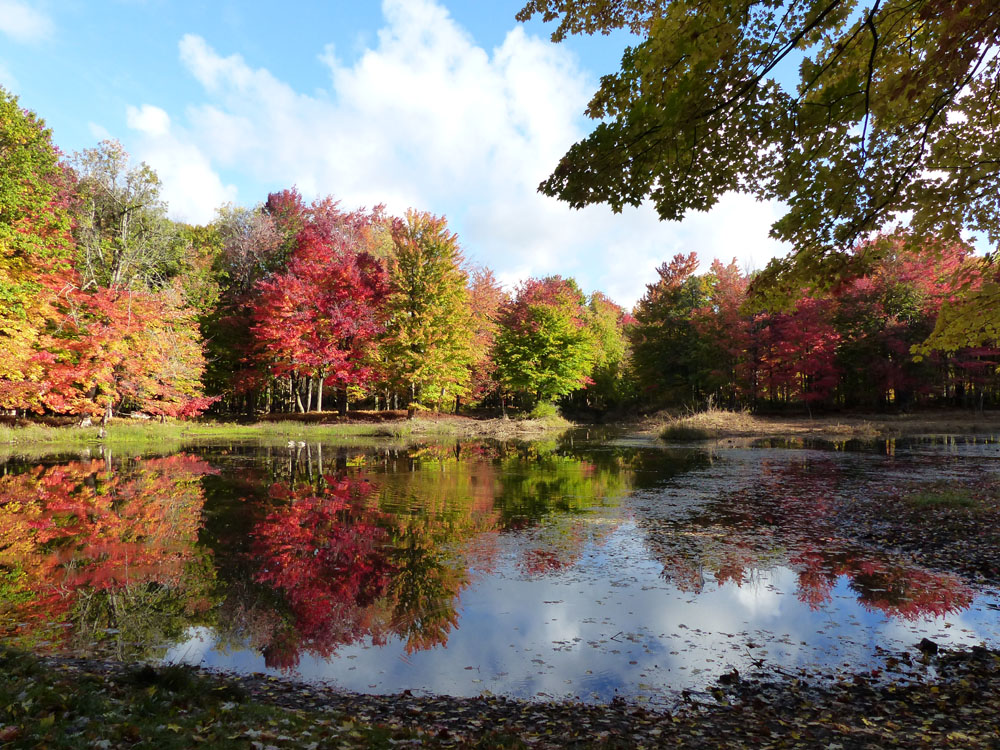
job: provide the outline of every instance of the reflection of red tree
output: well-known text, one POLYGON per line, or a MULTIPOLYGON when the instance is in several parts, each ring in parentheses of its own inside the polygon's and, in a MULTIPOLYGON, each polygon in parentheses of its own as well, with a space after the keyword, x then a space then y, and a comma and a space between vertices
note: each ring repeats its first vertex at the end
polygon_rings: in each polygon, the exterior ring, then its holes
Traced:
POLYGON ((972 591, 958 577, 891 560, 838 534, 838 514, 844 507, 836 502, 838 465, 831 461, 811 459, 800 462, 774 465, 764 460, 753 487, 742 488, 701 507, 693 516, 662 521, 648 541, 663 564, 663 576, 683 591, 700 592, 704 584, 703 571, 711 573, 720 586, 729 581, 741 586, 754 572, 785 564, 797 571, 799 600, 818 609, 830 601, 834 587, 842 575, 864 608, 907 620, 959 611, 971 605, 972 591))
POLYGON ((265 653, 271 666, 286 667, 296 664, 301 649, 308 649, 322 656, 329 656, 340 645, 353 642, 367 634, 380 641, 385 637, 376 626, 373 604, 384 593, 394 572, 387 553, 388 533, 379 523, 381 514, 363 503, 372 490, 367 482, 344 479, 329 485, 317 496, 309 486, 292 492, 281 486, 272 487, 271 497, 288 505, 270 515, 253 530, 253 553, 262 565, 255 579, 280 590, 292 613, 297 638, 288 633, 270 643, 265 653))
POLYGON ((187 564, 193 560, 204 499, 199 477, 215 471, 204 461, 184 454, 171 457, 141 460, 112 471, 104 461, 79 461, 0 477, 0 568, 16 573, 18 616, 43 625, 60 621, 72 607, 83 590, 118 590, 136 584, 155 583, 167 587, 178 586, 187 564))
POLYGON ((790 562, 798 569, 799 599, 815 610, 830 601, 832 590, 841 576, 847 576, 851 590, 856 593, 861 604, 870 611, 880 611, 888 616, 911 620, 929 616, 941 616, 962 610, 971 605, 973 591, 956 576, 864 557, 856 553, 830 554, 814 548, 795 557, 790 562))

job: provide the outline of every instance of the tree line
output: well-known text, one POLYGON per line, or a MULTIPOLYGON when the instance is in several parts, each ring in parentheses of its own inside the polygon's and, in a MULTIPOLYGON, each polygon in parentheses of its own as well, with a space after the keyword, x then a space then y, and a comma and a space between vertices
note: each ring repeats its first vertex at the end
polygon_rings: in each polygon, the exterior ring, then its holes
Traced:
POLYGON ((715 402, 737 407, 889 407, 925 401, 996 401, 996 349, 951 345, 946 320, 956 300, 984 286, 968 248, 956 242, 925 242, 920 252, 902 252, 913 240, 898 234, 859 243, 843 281, 822 292, 799 291, 787 296, 782 310, 766 310, 749 290, 753 275, 718 262, 700 275, 694 252, 663 264, 634 311, 626 310, 598 291, 586 296, 571 277, 531 278, 507 292, 489 269, 470 264, 444 218, 413 209, 398 218, 382 208, 347 210, 330 196, 308 202, 293 188, 273 193, 257 207, 223 206, 208 226, 190 226, 169 220, 155 171, 133 163, 119 143, 109 141, 64 159, 41 120, 0 88, 0 409, 17 413, 90 416, 130 413, 182 417, 213 411, 248 414, 357 408, 458 410, 464 407, 529 411, 557 401, 575 412, 604 412, 644 405, 715 402))

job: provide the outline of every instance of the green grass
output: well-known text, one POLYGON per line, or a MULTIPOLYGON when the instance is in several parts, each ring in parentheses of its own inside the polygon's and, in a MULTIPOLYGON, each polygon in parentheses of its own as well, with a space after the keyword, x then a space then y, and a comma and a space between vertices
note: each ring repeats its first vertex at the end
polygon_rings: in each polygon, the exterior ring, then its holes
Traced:
POLYGON ((661 439, 672 442, 678 442, 713 439, 718 434, 713 430, 693 426, 682 423, 675 423, 667 426, 660 434, 661 439))
MULTIPOLYGON (((186 666, 144 667, 104 675, 95 670, 78 670, 57 664, 46 664, 34 656, 0 647, 0 746, 16 748, 46 747, 62 750, 127 747, 179 750, 195 747, 228 748, 272 747, 277 748, 389 748, 401 745, 441 746, 434 736, 412 729, 368 724, 331 711, 292 709, 254 699, 233 679, 202 673, 186 666)), ((486 743, 486 747, 524 747, 522 742, 504 735, 486 743)))
POLYGON ((552 419, 561 417, 558 406, 550 402, 541 401, 535 405, 533 409, 528 413, 528 418, 533 419, 552 419))
POLYGON ((960 487, 952 487, 944 485, 935 485, 918 490, 906 496, 907 502, 914 506, 924 508, 942 507, 955 508, 968 508, 976 505, 976 500, 968 489, 960 487))
MULTIPOLYGON (((336 416, 331 413, 328 422, 305 422, 292 419, 246 423, 203 420, 158 422, 113 420, 101 436, 100 427, 88 427, 31 425, 18 427, 0 426, 0 459, 5 455, 31 456, 104 447, 113 450, 143 450, 176 451, 186 446, 228 440, 254 441, 264 444, 276 444, 291 440, 314 442, 335 442, 363 438, 404 440, 425 437, 446 436, 489 437, 496 428, 496 420, 447 419, 421 418, 379 422, 336 422, 336 416)), ((523 428, 564 429, 572 425, 556 414, 539 419, 529 419, 522 423, 523 428)))

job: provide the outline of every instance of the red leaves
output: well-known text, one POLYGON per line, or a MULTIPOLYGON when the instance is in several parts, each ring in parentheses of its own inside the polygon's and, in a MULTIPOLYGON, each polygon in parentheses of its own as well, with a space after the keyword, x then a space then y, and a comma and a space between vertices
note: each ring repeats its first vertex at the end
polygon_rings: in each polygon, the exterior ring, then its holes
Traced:
POLYGON ((308 487, 291 492, 280 486, 272 487, 271 496, 289 505, 272 513, 254 528, 253 556, 262 564, 255 580, 268 584, 281 591, 292 612, 300 649, 305 647, 328 656, 339 645, 353 642, 373 630, 372 614, 366 609, 385 592, 392 570, 386 550, 388 538, 386 530, 375 523, 379 513, 366 508, 364 500, 371 490, 366 481, 342 480, 334 483, 317 495, 308 487))
POLYGON ((112 469, 102 460, 75 462, 52 467, 39 467, 22 474, 10 474, 0 479, 0 568, 23 571, 17 585, 29 595, 21 616, 34 617, 41 627, 57 621, 56 615, 71 610, 77 598, 87 590, 117 590, 138 584, 153 583, 168 587, 181 587, 187 565, 194 559, 204 497, 198 477, 216 472, 203 460, 182 454, 164 458, 143 460, 123 468, 112 469))
POLYGON ((336 232, 331 216, 336 208, 323 205, 324 223, 309 223, 299 232, 287 270, 258 283, 252 307, 252 331, 257 344, 253 357, 276 375, 321 375, 339 387, 366 384, 375 375, 371 365, 376 335, 382 331, 381 306, 388 293, 387 277, 380 261, 351 243, 368 219, 359 214, 338 214, 347 232, 336 232))

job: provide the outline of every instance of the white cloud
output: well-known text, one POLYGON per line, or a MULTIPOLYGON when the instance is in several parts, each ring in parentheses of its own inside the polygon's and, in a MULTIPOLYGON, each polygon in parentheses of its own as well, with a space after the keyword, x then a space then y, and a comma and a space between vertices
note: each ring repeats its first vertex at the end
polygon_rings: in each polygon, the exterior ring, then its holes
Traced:
POLYGON ((99 141, 108 140, 112 140, 114 137, 108 129, 102 125, 92 122, 88 122, 88 130, 95 140, 99 141))
POLYGON ((161 137, 167 135, 170 129, 170 118, 163 109, 150 105, 144 105, 139 108, 131 106, 127 107, 126 120, 128 127, 154 137, 161 137))
POLYGON ((211 221, 218 206, 236 199, 236 190, 234 186, 224 184, 206 156, 186 132, 174 133, 167 113, 161 108, 147 104, 140 107, 129 106, 126 111, 126 124, 140 135, 139 144, 134 153, 135 158, 146 162, 155 169, 163 185, 162 194, 174 219, 196 223, 211 221))
MULTIPOLYGON (((677 252, 699 250, 707 265, 715 255, 760 267, 781 248, 766 236, 776 210, 739 196, 725 197, 713 212, 676 224, 661 223, 649 206, 616 215, 600 205, 577 212, 535 190, 568 146, 585 134, 587 124, 580 115, 597 83, 567 49, 514 28, 492 52, 484 49, 433 0, 384 0, 385 25, 375 42, 350 64, 339 61, 331 46, 317 52, 319 62, 329 70, 330 89, 315 94, 303 94, 265 69, 253 67, 238 54, 222 55, 200 37, 186 34, 178 44, 181 62, 204 88, 208 100, 187 110, 184 131, 172 125, 166 113, 149 107, 130 110, 130 123, 154 141, 170 140, 176 158, 184 145, 199 162, 203 179, 212 166, 276 188, 297 185, 307 198, 330 193, 348 205, 386 204, 393 213, 412 207, 447 215, 473 260, 489 265, 508 283, 528 275, 574 274, 585 289, 599 288, 627 305, 640 297, 656 266, 677 252), (149 132, 169 130, 169 137, 149 132)), ((265 196, 249 195, 241 198, 252 203, 265 196)))
POLYGON ((54 25, 49 17, 40 11, 18 0, 0 0, 0 31, 18 42, 33 42, 42 40, 51 36, 54 30, 54 25))

